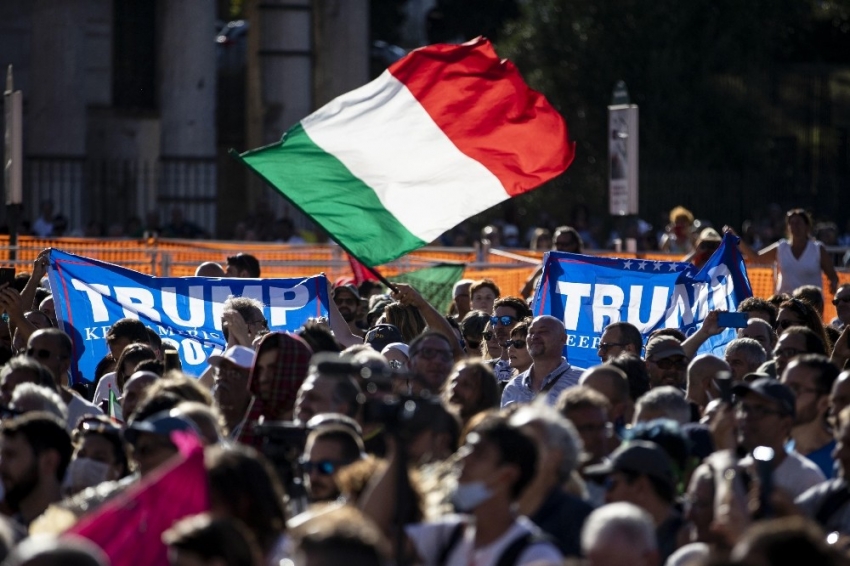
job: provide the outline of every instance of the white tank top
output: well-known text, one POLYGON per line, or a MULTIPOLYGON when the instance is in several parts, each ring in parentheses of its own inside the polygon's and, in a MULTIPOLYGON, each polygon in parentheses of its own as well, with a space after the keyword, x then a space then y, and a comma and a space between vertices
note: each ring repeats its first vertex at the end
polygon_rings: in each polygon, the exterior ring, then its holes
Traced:
POLYGON ((779 243, 777 251, 777 281, 776 292, 791 294, 795 288, 805 285, 814 285, 822 289, 821 262, 821 253, 820 249, 823 244, 813 239, 809 239, 801 256, 797 259, 792 252, 790 242, 782 238, 779 243))

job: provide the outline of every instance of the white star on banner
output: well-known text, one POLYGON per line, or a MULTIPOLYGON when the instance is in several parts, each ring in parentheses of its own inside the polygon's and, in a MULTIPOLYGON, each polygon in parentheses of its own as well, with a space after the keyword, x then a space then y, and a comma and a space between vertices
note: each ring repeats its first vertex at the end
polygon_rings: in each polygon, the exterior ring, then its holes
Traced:
POLYGON ((671 272, 676 271, 677 264, 671 262, 669 271, 671 272))
POLYGON ((629 270, 631 267, 632 261, 630 260, 628 260, 623 263, 623 268, 627 270, 629 270))
POLYGON ((660 271, 661 265, 661 263, 656 261, 657 262, 653 262, 653 271, 660 271))
POLYGON ((647 263, 646 261, 641 261, 638 265, 638 269, 641 270, 645 270, 647 263))

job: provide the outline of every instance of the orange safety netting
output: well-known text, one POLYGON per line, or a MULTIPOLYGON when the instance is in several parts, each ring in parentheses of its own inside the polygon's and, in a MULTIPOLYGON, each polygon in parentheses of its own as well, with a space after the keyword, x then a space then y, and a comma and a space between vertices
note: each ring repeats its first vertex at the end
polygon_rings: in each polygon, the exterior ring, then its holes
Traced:
MULTIPOLYGON (((119 265, 145 273, 161 276, 191 276, 198 264, 209 261, 223 264, 227 256, 242 252, 252 254, 261 262, 263 277, 301 277, 323 272, 332 280, 351 275, 346 255, 338 246, 327 244, 293 245, 273 243, 185 240, 169 239, 137 239, 66 238, 46 239, 29 236, 18 237, 17 261, 12 261, 8 235, 0 235, 0 265, 16 267, 20 271, 27 271, 40 250, 49 247, 119 265)), ((380 273, 388 277, 443 261, 468 264, 463 277, 474 279, 489 278, 496 282, 504 295, 517 294, 536 267, 532 264, 517 262, 493 255, 488 257, 498 264, 476 263, 476 252, 467 248, 436 248, 426 247, 411 253, 391 264, 379 268, 380 273)), ((774 273, 773 266, 750 264, 747 269, 754 295, 766 298, 774 293, 774 273)), ((658 253, 600 252, 598 255, 668 261, 680 258, 658 253)), ((827 292, 824 320, 829 321, 836 315, 827 292)), ((537 259, 542 258, 542 253, 525 250, 510 250, 515 254, 537 259)), ((850 272, 839 272, 839 283, 850 283, 850 272)), ((824 280, 824 288, 828 290, 828 284, 824 280)))

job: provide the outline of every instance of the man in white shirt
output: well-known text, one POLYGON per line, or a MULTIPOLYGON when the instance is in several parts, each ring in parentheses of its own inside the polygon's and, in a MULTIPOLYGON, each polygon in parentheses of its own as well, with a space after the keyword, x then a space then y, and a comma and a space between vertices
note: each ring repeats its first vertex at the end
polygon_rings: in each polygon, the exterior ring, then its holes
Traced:
MULTIPOLYGON (((750 383, 741 383, 732 388, 736 396, 736 417, 739 443, 750 454, 756 447, 765 446, 773 450, 773 477, 776 487, 783 490, 793 498, 826 479, 821 471, 814 463, 794 452, 786 452, 785 445, 795 421, 796 401, 794 394, 787 386, 772 378, 762 378, 750 383)), ((749 456, 740 462, 743 467, 749 463, 749 456)))

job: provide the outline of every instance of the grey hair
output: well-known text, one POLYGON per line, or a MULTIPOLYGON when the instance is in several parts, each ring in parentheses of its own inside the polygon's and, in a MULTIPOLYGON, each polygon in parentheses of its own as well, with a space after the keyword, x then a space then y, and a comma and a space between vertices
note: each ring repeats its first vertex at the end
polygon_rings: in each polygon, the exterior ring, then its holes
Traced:
POLYGON ((68 413, 67 406, 58 394, 50 389, 30 382, 25 382, 17 386, 14 391, 10 403, 12 408, 23 412, 38 411, 43 411, 54 415, 63 421, 67 421, 68 417, 68 413))
POLYGON ((630 546, 637 553, 652 551, 657 549, 655 529, 652 518, 647 511, 633 504, 625 502, 617 502, 608 504, 594 510, 585 521, 581 534, 581 548, 585 555, 591 550, 601 544, 624 544, 630 546))
POLYGON ((636 405, 635 412, 637 414, 642 410, 648 409, 659 412, 665 417, 675 421, 682 425, 691 422, 691 408, 682 391, 676 387, 670 386, 661 386, 652 389, 639 398, 636 405))
POLYGON ((764 363, 767 359, 767 354, 763 346, 756 340, 749 338, 736 338, 728 343, 725 352, 726 356, 740 351, 746 358, 748 366, 756 368, 764 363))
POLYGON ((509 421, 511 425, 518 427, 529 425, 538 425, 543 427, 546 444, 547 448, 560 450, 562 456, 558 471, 560 483, 566 482, 577 467, 580 455, 583 449, 582 441, 572 422, 544 402, 522 406, 511 416, 509 421))

